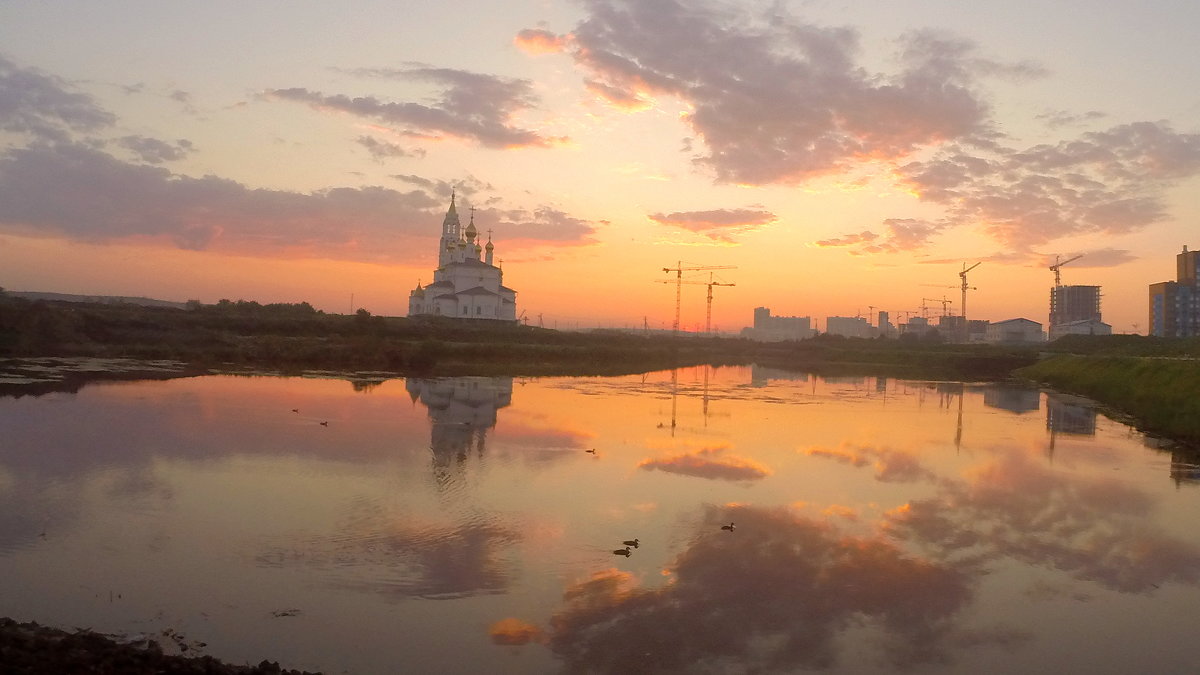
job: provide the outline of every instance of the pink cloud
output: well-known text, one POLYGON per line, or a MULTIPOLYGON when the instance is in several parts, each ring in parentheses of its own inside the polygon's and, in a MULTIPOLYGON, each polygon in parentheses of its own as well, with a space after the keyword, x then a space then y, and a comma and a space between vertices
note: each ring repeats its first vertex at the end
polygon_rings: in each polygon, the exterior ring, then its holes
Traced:
POLYGON ((720 241, 733 241, 733 235, 755 230, 774 222, 777 216, 768 211, 745 209, 718 209, 716 210, 649 214, 648 218, 659 224, 682 228, 720 241))

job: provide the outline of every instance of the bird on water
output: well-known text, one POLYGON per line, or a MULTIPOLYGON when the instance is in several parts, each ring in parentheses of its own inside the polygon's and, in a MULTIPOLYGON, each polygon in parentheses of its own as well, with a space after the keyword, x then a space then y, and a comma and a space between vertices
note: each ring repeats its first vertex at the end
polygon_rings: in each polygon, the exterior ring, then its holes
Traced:
POLYGON ((634 540, 628 540, 621 542, 628 547, 631 546, 634 548, 639 548, 639 539, 635 538, 634 540))
POLYGON ((732 522, 728 525, 724 525, 720 528, 723 530, 732 531, 736 528, 733 522, 732 522))
POLYGON ((631 555, 631 551, 629 546, 627 546, 623 549, 617 549, 613 551, 613 555, 622 555, 627 557, 631 555))

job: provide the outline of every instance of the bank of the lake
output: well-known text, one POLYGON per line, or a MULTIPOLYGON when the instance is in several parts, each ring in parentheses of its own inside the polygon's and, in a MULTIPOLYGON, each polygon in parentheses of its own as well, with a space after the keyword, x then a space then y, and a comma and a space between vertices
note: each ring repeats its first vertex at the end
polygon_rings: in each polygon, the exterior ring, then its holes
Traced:
POLYGON ((115 304, 25 300, 0 294, 0 358, 60 357, 182 362, 190 372, 231 372, 239 369, 294 374, 315 370, 354 372, 368 371, 425 376, 488 375, 533 376, 560 375, 619 375, 698 365, 746 365, 752 363, 825 374, 865 374, 934 379, 996 380, 1037 359, 1033 348, 944 344, 933 335, 920 339, 857 339, 823 335, 811 340, 765 343, 730 337, 713 337, 657 331, 561 331, 513 323, 373 316, 364 311, 353 315, 329 315, 314 309, 306 303, 270 305, 241 301, 178 308, 115 304))
POLYGON ((1144 431, 1167 436, 1193 444, 1200 443, 1200 360, 1186 356, 1162 357, 1138 356, 1058 354, 1017 370, 1015 374, 1060 391, 1086 396, 1130 418, 1133 423, 1144 431))
POLYGON ((116 673, 135 675, 321 675, 317 673, 281 668, 277 662, 264 660, 256 665, 239 665, 224 663, 210 656, 164 653, 163 642, 178 650, 196 651, 184 642, 179 642, 173 632, 133 642, 116 640, 109 636, 83 629, 69 631, 29 622, 19 622, 9 618, 0 618, 0 662, 4 673, 11 675, 43 675, 71 673, 116 673))

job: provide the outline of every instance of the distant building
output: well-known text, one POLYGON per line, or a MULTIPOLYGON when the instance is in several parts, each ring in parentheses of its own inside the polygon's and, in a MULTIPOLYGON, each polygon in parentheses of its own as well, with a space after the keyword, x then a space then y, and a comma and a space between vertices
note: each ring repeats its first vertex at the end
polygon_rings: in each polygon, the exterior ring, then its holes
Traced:
POLYGON ((1033 343, 1042 342, 1044 338, 1042 330, 1042 324, 1025 318, 1015 318, 988 324, 986 334, 986 342, 996 344, 1033 343))
POLYGON ((942 339, 948 342, 965 342, 964 317, 957 315, 951 315, 945 314, 938 317, 937 324, 937 330, 942 339))
POLYGON ((927 318, 914 316, 909 318, 907 323, 903 324, 903 333, 910 334, 923 335, 931 329, 927 318))
POLYGON ((1052 287, 1050 298, 1049 328, 1052 335, 1056 332, 1056 327, 1065 324, 1088 320, 1097 322, 1101 322, 1100 298, 1101 300, 1100 286, 1070 285, 1052 287))
POLYGON ((1112 326, 1097 319, 1084 319, 1050 326, 1049 331, 1049 339, 1054 340, 1065 335, 1079 334, 1080 335, 1112 335, 1112 326))
POLYGON ((861 317, 827 317, 826 322, 826 334, 839 335, 850 337, 856 337, 865 338, 873 336, 873 330, 867 320, 861 317))
POLYGON ((502 285, 502 270, 493 264, 494 248, 490 235, 485 247, 479 243, 473 216, 465 230, 461 226, 452 194, 451 203, 444 218, 438 253, 438 266, 433 275, 434 282, 424 287, 419 284, 410 294, 408 316, 443 316, 470 319, 516 321, 515 291, 502 285))
POLYGON ((1185 245, 1181 254, 1177 254, 1177 280, 1149 284, 1149 335, 1165 337, 1188 337, 1200 335, 1200 283, 1197 276, 1197 270, 1200 251, 1189 251, 1185 245))
POLYGON ((813 336, 810 317, 794 317, 772 316, 769 308, 757 306, 754 310, 754 326, 742 329, 741 336, 751 339, 767 342, 808 339, 813 336))
POLYGON ((895 337, 896 331, 895 327, 891 324, 889 311, 878 311, 876 327, 877 329, 877 334, 886 337, 895 337))

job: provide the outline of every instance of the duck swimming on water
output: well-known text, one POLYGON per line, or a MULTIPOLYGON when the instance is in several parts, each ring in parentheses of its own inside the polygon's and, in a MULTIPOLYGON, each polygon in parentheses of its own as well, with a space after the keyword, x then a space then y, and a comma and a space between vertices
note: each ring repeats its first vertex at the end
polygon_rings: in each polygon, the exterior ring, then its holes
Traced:
POLYGON ((617 549, 613 551, 613 554, 618 555, 622 555, 627 557, 631 555, 631 551, 629 546, 627 546, 623 549, 617 549))
POLYGON ((634 540, 628 540, 621 542, 628 547, 631 546, 634 548, 639 548, 639 539, 635 538, 634 540))
POLYGON ((728 525, 724 525, 720 528, 723 530, 732 531, 736 528, 733 522, 732 522, 728 525))

